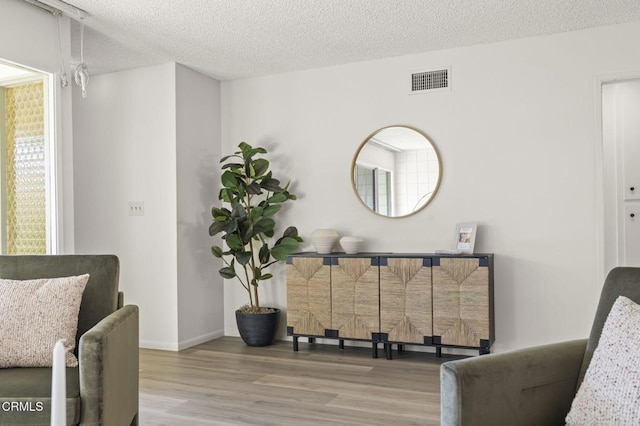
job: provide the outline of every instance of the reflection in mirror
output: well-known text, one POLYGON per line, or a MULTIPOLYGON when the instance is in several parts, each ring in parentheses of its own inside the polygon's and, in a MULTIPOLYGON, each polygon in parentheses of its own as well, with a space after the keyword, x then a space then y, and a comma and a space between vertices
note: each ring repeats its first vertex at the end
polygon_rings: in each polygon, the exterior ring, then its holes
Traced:
POLYGON ((405 126, 392 126, 378 130, 368 137, 360 146, 354 157, 352 168, 352 182, 354 190, 363 204, 377 214, 388 217, 399 217, 411 215, 425 207, 433 197, 438 188, 441 177, 441 162, 435 145, 421 132, 405 126))

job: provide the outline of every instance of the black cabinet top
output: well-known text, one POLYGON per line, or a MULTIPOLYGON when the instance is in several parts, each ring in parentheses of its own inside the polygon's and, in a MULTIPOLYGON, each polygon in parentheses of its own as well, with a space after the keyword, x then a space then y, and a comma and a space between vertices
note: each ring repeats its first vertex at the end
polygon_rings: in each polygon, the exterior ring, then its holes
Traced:
POLYGON ((292 254, 286 257, 306 257, 353 258, 387 257, 394 258, 419 258, 432 257, 445 258, 449 257, 460 258, 477 258, 494 257, 493 253, 456 254, 432 253, 406 253, 384 252, 363 252, 356 254, 347 254, 343 252, 333 252, 329 254, 321 254, 309 251, 310 252, 300 252, 292 254))

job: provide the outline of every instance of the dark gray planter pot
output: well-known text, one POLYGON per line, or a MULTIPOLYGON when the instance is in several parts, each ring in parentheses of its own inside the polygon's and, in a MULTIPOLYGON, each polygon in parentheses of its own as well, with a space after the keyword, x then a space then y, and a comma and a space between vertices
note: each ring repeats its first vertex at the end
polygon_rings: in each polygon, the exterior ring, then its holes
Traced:
POLYGON ((270 313, 257 314, 249 313, 243 313, 237 310, 235 313, 238 329, 242 340, 249 346, 266 346, 271 344, 278 329, 278 326, 280 310, 274 307, 275 311, 270 313))

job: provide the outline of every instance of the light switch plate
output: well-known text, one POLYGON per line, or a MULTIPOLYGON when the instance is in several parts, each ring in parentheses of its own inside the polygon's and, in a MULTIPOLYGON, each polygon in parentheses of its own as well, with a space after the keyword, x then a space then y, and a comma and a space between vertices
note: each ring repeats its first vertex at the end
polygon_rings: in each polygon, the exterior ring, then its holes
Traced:
POLYGON ((144 208, 144 202, 142 201, 130 201, 128 204, 128 212, 129 216, 144 216, 145 213, 144 208))

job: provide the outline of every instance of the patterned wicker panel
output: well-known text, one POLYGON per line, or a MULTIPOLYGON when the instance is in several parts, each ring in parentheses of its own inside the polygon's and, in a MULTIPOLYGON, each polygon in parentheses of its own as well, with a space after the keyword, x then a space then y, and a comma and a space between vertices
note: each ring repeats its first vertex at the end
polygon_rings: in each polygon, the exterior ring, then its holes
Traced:
POLYGON ((323 258, 319 257, 304 258, 300 257, 295 257, 292 264, 287 264, 286 268, 287 290, 287 325, 292 328, 295 334, 324 336, 325 329, 331 329, 331 290, 330 265, 323 265, 323 258))
POLYGON ((379 333, 379 277, 378 266, 371 266, 371 258, 338 258, 338 265, 332 266, 331 278, 332 282, 332 326, 339 331, 339 337, 343 338, 364 339, 372 339, 372 333, 379 333))
POLYGON ((424 344, 424 337, 432 335, 431 267, 423 266, 423 258, 389 258, 386 266, 380 266, 380 297, 381 333, 388 333, 388 341, 424 344))
POLYGON ((489 267, 479 267, 479 258, 440 258, 440 266, 433 266, 433 323, 434 335, 441 336, 441 344, 479 347, 481 339, 489 339, 490 332, 489 315, 489 267))

